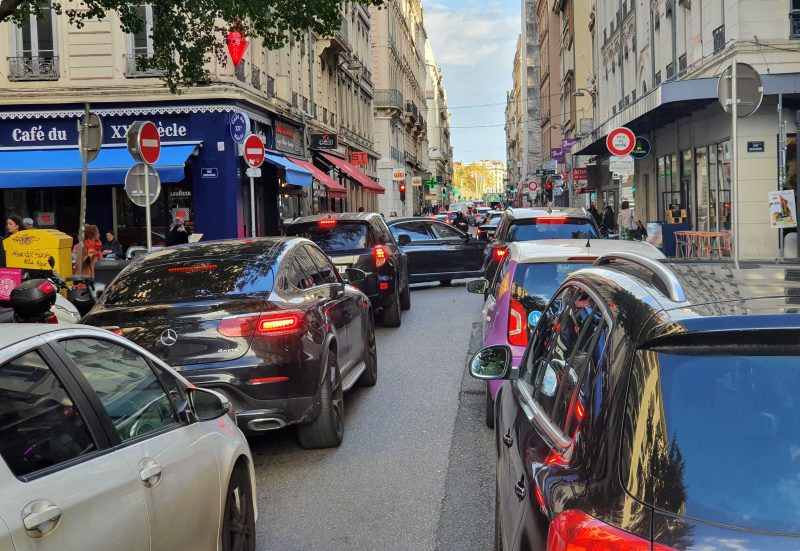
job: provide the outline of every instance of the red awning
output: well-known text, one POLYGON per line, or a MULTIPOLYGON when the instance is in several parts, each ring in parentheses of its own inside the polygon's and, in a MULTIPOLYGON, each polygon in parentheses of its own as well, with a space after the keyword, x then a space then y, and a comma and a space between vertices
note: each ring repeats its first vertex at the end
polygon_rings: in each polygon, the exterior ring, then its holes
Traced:
POLYGON ((346 174, 354 180, 360 183, 367 193, 383 194, 385 190, 381 185, 370 178, 351 164, 332 155, 321 153, 324 158, 346 174))
POLYGON ((347 194, 347 190, 332 178, 308 161, 304 161, 296 158, 288 157, 290 161, 310 171, 314 179, 318 180, 328 190, 328 194, 332 197, 345 197, 347 194))

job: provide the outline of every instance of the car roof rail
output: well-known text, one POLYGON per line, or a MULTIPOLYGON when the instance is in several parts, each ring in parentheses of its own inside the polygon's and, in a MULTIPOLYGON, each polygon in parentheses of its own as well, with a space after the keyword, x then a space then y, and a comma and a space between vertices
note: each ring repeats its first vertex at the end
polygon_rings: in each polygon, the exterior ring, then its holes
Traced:
POLYGON ((619 252, 614 252, 601 255, 597 258, 593 264, 595 266, 603 266, 612 264, 615 261, 620 260, 632 263, 651 272, 662 284, 666 293, 667 298, 675 302, 686 302, 686 297, 680 282, 676 275, 666 266, 657 260, 641 255, 633 253, 619 252))

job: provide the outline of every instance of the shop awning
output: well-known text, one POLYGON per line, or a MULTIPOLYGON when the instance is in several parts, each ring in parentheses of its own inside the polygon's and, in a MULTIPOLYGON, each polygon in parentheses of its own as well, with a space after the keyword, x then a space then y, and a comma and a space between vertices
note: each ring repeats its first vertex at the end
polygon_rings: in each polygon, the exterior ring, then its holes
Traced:
MULTIPOLYGON (((46 149, 8 150, 0 151, 0 189, 77 186, 81 185, 82 160, 78 148, 68 149, 46 149)), ((127 171, 136 163, 125 147, 111 147, 105 146, 100 152, 97 158, 88 165, 88 185, 123 185, 127 171)), ((155 167, 161 178, 162 183, 173 183, 182 181, 185 177, 184 169, 187 160, 199 145, 188 145, 162 145, 161 155, 155 167)))
POLYGON ((288 159, 280 155, 265 153, 265 160, 276 166, 285 170, 286 175, 285 182, 291 185, 309 187, 312 185, 312 173, 307 169, 292 162, 288 159))
POLYGON ((308 161, 287 157, 290 161, 311 172, 313 178, 320 182, 327 190, 330 197, 345 197, 347 194, 347 190, 332 178, 308 161))
POLYGON ((382 186, 370 178, 351 164, 330 154, 321 153, 322 157, 342 171, 351 178, 362 185, 362 186, 367 193, 382 194, 386 191, 382 186))

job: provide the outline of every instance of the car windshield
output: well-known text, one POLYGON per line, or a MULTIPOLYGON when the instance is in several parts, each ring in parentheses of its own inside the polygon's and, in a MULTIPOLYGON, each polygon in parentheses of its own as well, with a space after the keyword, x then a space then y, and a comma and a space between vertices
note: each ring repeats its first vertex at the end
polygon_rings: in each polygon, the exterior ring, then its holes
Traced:
POLYGON ((507 242, 527 241, 547 239, 576 239, 599 238, 596 228, 588 219, 553 216, 514 222, 509 231, 507 242))
POLYGON ((676 513, 716 523, 744 528, 796 533, 800 531, 800 387, 800 356, 727 355, 714 352, 700 355, 658 353, 658 384, 651 388, 659 394, 643 398, 650 410, 649 426, 635 429, 637 434, 649 431, 650 438, 639 439, 646 448, 646 465, 631 465, 638 473, 628 485, 643 486, 645 501, 676 513))
POLYGON ((101 299, 103 304, 116 306, 155 303, 170 303, 214 299, 244 295, 270 293, 273 287, 273 273, 274 257, 240 257, 229 259, 203 259, 173 263, 133 265, 118 276, 104 291, 101 299))
POLYGON ((562 262, 518 264, 514 274, 513 283, 511 287, 511 296, 523 305, 528 313, 535 311, 544 311, 551 297, 568 275, 590 264, 591 260, 584 262, 562 262))
POLYGON ((313 241, 322 249, 327 252, 361 249, 367 248, 368 234, 368 228, 366 224, 358 222, 347 222, 333 221, 336 223, 329 223, 326 219, 319 222, 293 225, 288 228, 287 234, 304 237, 313 241))

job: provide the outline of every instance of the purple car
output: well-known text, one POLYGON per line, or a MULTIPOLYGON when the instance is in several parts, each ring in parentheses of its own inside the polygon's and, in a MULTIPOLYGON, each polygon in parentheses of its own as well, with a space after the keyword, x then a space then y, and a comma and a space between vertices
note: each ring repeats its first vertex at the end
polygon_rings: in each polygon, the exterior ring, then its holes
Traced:
MULTIPOLYGON (((545 240, 512 243, 492 282, 482 279, 469 282, 468 291, 482 294, 488 292, 483 311, 483 346, 507 345, 511 348, 513 356, 512 367, 517 368, 527 345, 529 332, 534 328, 553 295, 570 273, 591 265, 598 256, 613 252, 634 253, 657 259, 666 258, 659 250, 650 244, 638 241, 581 240, 545 240)), ((489 428, 494 428, 494 400, 503 381, 487 381, 486 404, 486 423, 489 428)))

